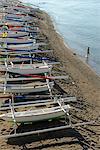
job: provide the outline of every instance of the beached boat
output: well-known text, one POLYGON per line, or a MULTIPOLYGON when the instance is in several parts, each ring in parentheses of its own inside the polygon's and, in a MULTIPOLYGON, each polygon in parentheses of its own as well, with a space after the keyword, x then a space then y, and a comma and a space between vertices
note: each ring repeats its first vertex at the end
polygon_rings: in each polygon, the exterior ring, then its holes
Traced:
POLYGON ((20 123, 25 122, 33 122, 47 120, 61 117, 65 115, 66 114, 64 113, 68 111, 69 112, 70 107, 69 105, 65 105, 61 107, 59 106, 48 108, 33 110, 29 110, 25 111, 17 112, 8 113, 0 115, 0 118, 4 119, 2 120, 10 121, 10 122, 14 121, 15 118, 15 121, 20 123), (63 111, 65 110, 65 112, 63 111))
POLYGON ((17 63, 28 62, 33 59, 27 58, 0 58, 0 62, 3 62, 1 63, 5 62, 6 59, 9 63, 10 62, 17 63))
MULTIPOLYGON (((0 39, 0 48, 13 48, 22 47, 33 46, 33 40, 31 39, 16 39, 6 38, 2 38, 4 39, 0 39)), ((35 45, 35 44, 34 43, 34 45, 35 45)))
MULTIPOLYGON (((24 22, 33 22, 38 20, 38 18, 36 17, 32 17, 34 16, 30 17, 27 13, 27 16, 22 17, 24 16, 19 16, 17 15, 18 16, 14 15, 9 14, 11 15, 7 14, 8 15, 4 14, 4 19, 9 21, 9 20, 13 21, 24 22)), ((13 14, 14 14, 14 13, 13 12, 13 14)))
POLYGON ((29 56, 25 55, 19 55, 21 54, 17 55, 13 57, 10 57, 6 58, 8 57, 4 58, 5 57, 2 58, 1 56, 0 60, 1 62, 5 62, 5 60, 8 62, 18 63, 27 62, 28 61, 29 62, 30 60, 31 64, 33 60, 35 62, 39 61, 40 62, 44 60, 49 60, 49 58, 45 57, 35 57, 35 54, 33 57, 28 55, 29 56))
POLYGON ((8 21, 7 20, 3 23, 2 21, 0 24, 0 26, 2 26, 6 24, 9 26, 17 26, 22 27, 20 26, 24 26, 26 25, 22 22, 20 22, 8 21))
POLYGON ((53 65, 47 65, 49 64, 46 65, 42 63, 39 63, 35 64, 23 64, 19 65, 21 64, 12 65, 14 64, 10 65, 0 65, 0 71, 7 71, 12 73, 23 74, 38 74, 51 72, 52 66, 53 65))
POLYGON ((30 14, 35 13, 37 9, 35 8, 33 8, 29 7, 31 8, 27 7, 23 7, 13 6, 13 10, 17 10, 18 12, 22 12, 30 14))
MULTIPOLYGON (((53 51, 51 50, 34 50, 39 48, 38 47, 37 45, 33 47, 35 49, 31 50, 22 50, 10 51, 4 50, 0 51, 0 55, 7 56, 8 55, 12 56, 25 55, 23 54, 27 55, 32 54, 36 54, 49 53, 53 51)), ((2 58, 1 61, 6 59, 2 58)), ((29 59, 28 58, 28 60, 29 60, 29 59)))
POLYGON ((31 17, 27 15, 27 16, 19 14, 20 15, 14 14, 5 14, 6 17, 14 19, 21 19, 24 20, 22 19, 28 20, 33 18, 31 17))
POLYGON ((14 38, 25 37, 29 35, 27 32, 22 32, 18 31, 20 32, 14 31, 7 31, 5 32, 0 32, 0 38, 14 38))
POLYGON ((21 23, 15 22, 17 23, 13 22, 9 21, 11 22, 7 22, 3 23, 4 22, 0 23, 0 29, 2 30, 4 26, 7 26, 9 31, 9 29, 13 29, 16 28, 14 29, 26 28, 31 30, 35 30, 39 29, 39 28, 35 26, 36 27, 32 27, 28 25, 25 23, 21 23))
POLYGON ((18 11, 14 9, 15 10, 9 8, 11 7, 8 7, 8 8, 4 9, 0 9, 0 13, 2 14, 13 15, 23 17, 28 17, 26 16, 31 17, 37 17, 35 10, 33 13, 27 13, 18 11))
POLYGON ((1 47, 0 52, 15 53, 17 54, 18 52, 19 54, 22 53, 29 52, 29 53, 33 52, 36 53, 40 53, 44 52, 44 53, 48 52, 52 52, 52 50, 43 49, 39 50, 39 48, 38 50, 39 46, 45 46, 46 44, 41 42, 40 43, 36 43, 30 46, 25 47, 27 46, 23 47, 19 46, 21 47, 10 48, 2 48, 1 47))
POLYGON ((26 38, 28 39, 15 39, 5 38, 7 39, 3 38, 5 39, 0 39, 0 43, 4 43, 2 42, 9 44, 7 45, 13 44, 17 45, 18 44, 22 44, 33 43, 33 40, 31 39, 26 38))
POLYGON ((33 20, 38 18, 34 17, 30 17, 27 13, 27 16, 21 16, 13 14, 12 15, 10 14, 5 14, 5 19, 8 20, 6 19, 10 20, 9 19, 14 20, 18 19, 16 20, 28 21, 33 20))
POLYGON ((8 27, 10 28, 6 31, 10 31, 21 32, 27 32, 33 34, 37 33, 37 35, 40 31, 39 28, 35 29, 37 28, 33 28, 23 27, 8 27))
MULTIPOLYGON (((48 91, 48 87, 47 83, 43 83, 38 81, 39 82, 34 82, 26 84, 0 84, 0 92, 9 93, 28 93, 43 92, 48 91)), ((49 85, 52 90, 54 83, 53 82, 49 82, 49 85)))
POLYGON ((5 20, 7 21, 20 22, 24 23, 25 22, 29 22, 27 23, 32 22, 37 21, 36 17, 34 20, 35 21, 33 21, 30 19, 25 20, 27 19, 18 19, 14 18, 16 19, 10 17, 6 17, 5 20))
MULTIPOLYGON (((32 27, 34 28, 27 26, 15 26, 7 25, 7 30, 6 31, 10 32, 9 31, 22 32, 26 32, 34 34, 37 33, 37 35, 40 31, 38 27, 32 27)), ((0 26, 0 30, 3 32, 4 30, 5 32, 5 26, 0 26)))
POLYGON ((19 17, 23 17, 26 16, 24 17, 29 16, 27 14, 18 12, 16 13, 11 12, 13 13, 10 12, 6 12, 2 11, 4 12, 0 12, 1 15, 6 16, 14 16, 18 17, 17 16, 19 17))

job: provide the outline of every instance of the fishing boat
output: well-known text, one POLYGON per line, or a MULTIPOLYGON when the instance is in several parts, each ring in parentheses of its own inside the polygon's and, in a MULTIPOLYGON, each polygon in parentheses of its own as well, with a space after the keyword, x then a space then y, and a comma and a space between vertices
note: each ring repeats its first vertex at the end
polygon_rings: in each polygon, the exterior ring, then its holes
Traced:
MULTIPOLYGON (((33 44, 33 40, 31 39, 16 39, 6 38, 2 38, 4 39, 0 39, 0 48, 12 48, 23 47, 32 46, 33 44)), ((34 45, 35 45, 35 44, 34 43, 34 45)))
POLYGON ((34 17, 37 16, 35 12, 34 10, 34 12, 30 14, 30 13, 21 12, 16 10, 10 9, 10 7, 6 8, 6 9, 1 11, 0 9, 0 13, 3 14, 10 16, 11 15, 22 17, 28 17, 26 16, 30 17, 34 17))
MULTIPOLYGON (((13 39, 7 38, 5 39, 0 39, 0 43, 5 42, 9 45, 12 44, 16 44, 14 45, 20 44, 18 45, 22 44, 33 43, 33 40, 29 39, 13 39)), ((24 45, 24 47, 25 47, 25 46, 24 45)))
MULTIPOLYGON (((29 14, 18 12, 15 13, 11 12, 5 12, 6 15, 7 13, 8 17, 10 15, 15 16, 22 17, 26 16, 25 17, 29 14)), ((0 12, 0 13, 4 13, 2 12, 0 12)))
POLYGON ((6 17, 5 20, 7 21, 20 22, 32 22, 37 21, 37 18, 34 19, 34 21, 30 20, 30 18, 25 18, 27 19, 23 18, 25 19, 18 19, 10 17, 6 17))
POLYGON ((27 32, 22 32, 18 31, 20 32, 14 31, 5 31, 7 32, 3 31, 5 32, 0 32, 0 38, 16 38, 25 37, 29 35, 27 32))
POLYGON ((18 4, 17 6, 13 6, 13 10, 17 10, 19 12, 29 13, 27 14, 35 13, 37 9, 38 8, 25 7, 18 7, 18 4))
MULTIPOLYGON (((5 56, 14 56, 17 57, 15 56, 28 55, 29 57, 29 54, 33 54, 31 55, 35 54, 39 54, 48 53, 52 52, 52 50, 35 50, 37 47, 34 46, 33 48, 35 49, 31 50, 25 50, 27 51, 22 50, 10 51, 4 50, 0 51, 0 55, 5 56)), ((30 60, 30 58, 24 58, 25 59, 21 58, 20 59, 20 60, 18 58, 19 61, 22 60, 24 61, 26 59, 26 60, 30 60)), ((0 58, 0 61, 5 61, 5 58, 0 58)), ((16 57, 15 60, 11 59, 12 60, 8 59, 8 60, 13 62, 16 61, 16 57)), ((41 60, 42 60, 42 59, 41 58, 41 60)))
POLYGON ((20 26, 19 27, 23 26, 27 26, 22 22, 18 22, 10 21, 3 21, 5 22, 1 22, 0 25, 1 26, 2 26, 6 24, 9 26, 18 26, 16 27, 20 26))
POLYGON ((35 54, 32 58, 32 56, 22 55, 18 54, 20 55, 17 55, 13 57, 9 56, 11 57, 7 57, 3 58, 5 57, 2 58, 1 56, 0 60, 2 63, 6 61, 5 60, 8 62, 17 63, 30 62, 32 63, 34 61, 35 62, 39 61, 40 62, 44 60, 49 60, 49 58, 45 57, 36 57, 35 54))
MULTIPOLYGON (((8 58, 7 61, 10 62, 16 63, 29 62, 30 60, 30 58, 8 58)), ((0 62, 4 63, 3 62, 7 59, 5 58, 0 58, 0 62)))
MULTIPOLYGON (((34 34, 37 33, 37 35, 40 31, 38 27, 30 28, 27 26, 28 27, 21 26, 23 27, 19 26, 8 26, 8 29, 6 31, 10 32, 9 31, 22 32, 26 32, 34 34)), ((0 30, 3 31, 4 31, 3 27, 1 25, 0 30)))
POLYGON ((29 74, 37 74, 48 73, 49 72, 50 74, 52 67, 52 65, 47 65, 49 64, 46 65, 42 63, 32 64, 20 64, 22 65, 18 64, 14 65, 12 62, 11 65, 6 65, 8 64, 4 65, 0 65, 0 71, 7 71, 12 73, 23 74, 23 75, 28 73, 29 74))
POLYGON ((16 23, 9 21, 11 22, 6 22, 2 23, 4 22, 0 23, 0 29, 3 30, 3 27, 6 26, 8 27, 8 31, 10 28, 11 30, 15 28, 15 29, 19 30, 17 29, 23 28, 21 29, 25 28, 24 29, 26 28, 32 30, 38 30, 39 28, 35 26, 36 27, 32 27, 28 25, 25 24, 27 23, 20 23, 16 22, 16 23))
MULTIPOLYGON (((53 52, 53 50, 47 49, 43 49, 39 50, 39 48, 38 50, 39 46, 45 46, 46 44, 41 42, 39 43, 37 43, 30 46, 25 47, 21 47, 20 45, 20 47, 8 48, 2 48, 1 47, 0 52, 8 53, 8 54, 13 53, 19 54, 18 53, 20 54, 23 53, 28 53, 26 52, 31 53, 44 53, 53 52)), ((1 54, 2 54, 3 53, 1 53, 1 54)))
POLYGON ((22 19, 23 21, 23 18, 26 20, 32 19, 33 18, 27 15, 26 16, 21 14, 17 15, 19 14, 7 14, 9 13, 5 14, 6 17, 14 19, 22 19))
MULTIPOLYGON (((47 83, 43 83, 38 81, 36 82, 35 82, 24 84, 0 84, 0 92, 9 93, 19 93, 23 94, 24 93, 30 93, 43 92, 48 91, 48 87, 47 83)), ((52 90, 54 83, 53 82, 49 82, 49 85, 52 90)))
POLYGON ((11 114, 11 112, 9 113, 4 114, 0 115, 0 118, 4 120, 12 122, 14 118, 16 122, 16 123, 29 122, 33 122, 47 120, 61 117, 65 115, 65 112, 69 112, 70 107, 69 105, 65 105, 61 107, 59 106, 48 108, 41 109, 31 110, 24 111, 18 112, 14 112, 13 109, 11 114))
MULTIPOLYGON (((25 16, 26 15, 22 16, 24 15, 11 14, 5 13, 4 15, 6 20, 12 19, 10 20, 16 20, 17 19, 21 21, 21 20, 24 21, 28 21, 38 19, 36 17, 30 16, 28 14, 25 16)), ((21 14, 21 13, 20 12, 20 14, 21 14)))

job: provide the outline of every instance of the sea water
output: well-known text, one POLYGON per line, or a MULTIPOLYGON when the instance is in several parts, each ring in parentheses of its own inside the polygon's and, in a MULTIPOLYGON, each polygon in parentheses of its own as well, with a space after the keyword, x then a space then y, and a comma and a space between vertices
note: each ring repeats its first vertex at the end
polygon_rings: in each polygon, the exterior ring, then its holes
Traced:
POLYGON ((86 57, 87 52, 87 48, 90 47, 90 53, 89 58, 87 62, 100 76, 100 0, 21 0, 24 2, 33 4, 39 7, 41 8, 39 9, 45 10, 51 17, 58 32, 61 34, 65 41, 68 46, 72 48, 75 53, 80 56, 83 60, 87 60, 86 57))

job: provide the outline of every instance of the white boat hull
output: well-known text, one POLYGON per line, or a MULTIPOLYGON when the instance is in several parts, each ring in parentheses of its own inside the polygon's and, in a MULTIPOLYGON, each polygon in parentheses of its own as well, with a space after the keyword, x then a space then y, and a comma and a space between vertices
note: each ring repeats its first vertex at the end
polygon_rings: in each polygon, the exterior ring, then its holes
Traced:
MULTIPOLYGON (((56 107, 55 107, 43 109, 39 109, 31 111, 30 110, 21 112, 14 112, 14 114, 13 114, 16 121, 17 122, 21 123, 24 122, 33 122, 47 120, 51 119, 58 118, 65 115, 65 114, 61 108, 60 107, 60 106, 56 107)), ((13 121, 12 117, 12 113, 8 113, 6 114, 0 115, 0 118, 4 119, 2 120, 11 121, 9 122, 13 121)), ((67 105, 64 105, 65 108, 67 108, 67 105)))
POLYGON ((28 45, 28 47, 33 45, 33 40, 29 39, 23 40, 24 39, 19 39, 21 40, 14 38, 16 39, 7 38, 3 38, 5 39, 0 39, 0 43, 4 43, 2 44, 0 44, 0 48, 12 48, 23 47, 27 47, 28 45))
MULTIPOLYGON (((7 38, 15 38, 28 36, 28 33, 26 32, 18 32, 14 31, 16 32, 12 31, 8 31, 6 37, 7 38)), ((3 36, 3 32, 0 32, 0 38, 4 37, 3 36)))
POLYGON ((37 74, 46 73, 51 71, 51 68, 40 68, 30 69, 26 68, 28 69, 25 69, 21 68, 23 69, 19 68, 18 69, 16 68, 8 68, 8 72, 22 74, 28 74, 26 73, 31 74, 37 74))
POLYGON ((13 48, 24 47, 28 47, 33 45, 33 43, 27 43, 29 44, 25 43, 27 44, 18 44, 16 45, 12 44, 8 45, 8 48, 13 48))
POLYGON ((7 69, 4 65, 0 65, 0 71, 7 71, 12 73, 23 74, 23 75, 28 74, 36 74, 47 73, 51 71, 52 67, 52 65, 48 65, 46 66, 42 64, 34 65, 36 64, 30 64, 26 65, 16 65, 15 67, 13 66, 8 66, 7 69))
MULTIPOLYGON (((47 84, 43 85, 45 84, 41 85, 43 84, 39 85, 36 86, 34 84, 33 86, 31 85, 32 86, 25 85, 27 86, 20 85, 22 86, 19 86, 15 85, 17 86, 13 85, 9 86, 5 88, 3 87, 4 86, 0 87, 0 92, 11 93, 30 93, 43 92, 48 91, 48 87, 47 84)), ((52 82, 49 83, 51 90, 53 87, 54 83, 52 82)))

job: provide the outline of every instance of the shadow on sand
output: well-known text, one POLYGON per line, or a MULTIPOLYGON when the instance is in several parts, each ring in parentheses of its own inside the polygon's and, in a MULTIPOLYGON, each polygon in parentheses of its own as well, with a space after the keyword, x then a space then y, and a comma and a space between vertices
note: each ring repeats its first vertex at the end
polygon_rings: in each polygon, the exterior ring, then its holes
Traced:
MULTIPOLYGON (((79 132, 74 129, 70 128, 69 129, 51 132, 39 134, 37 135, 33 135, 21 137, 13 138, 9 138, 7 142, 8 144, 13 145, 22 146, 21 150, 33 150, 45 148, 57 146, 76 144, 77 144, 81 145, 83 150, 88 150, 89 147, 84 143, 88 143, 89 144, 79 132), (43 143, 43 141, 47 140, 51 140, 51 139, 55 141, 52 143, 45 142, 45 144, 41 144, 43 143), (34 145, 33 141, 34 142, 39 142, 37 141, 42 141, 42 143, 38 145, 34 145), (31 144, 32 145, 31 147, 33 148, 26 148, 28 147, 27 144, 31 144), (71 138, 71 140, 68 140, 68 138, 71 138), (60 138, 64 138, 64 140, 62 139, 60 138)), ((41 129, 41 125, 43 127, 42 129, 53 127, 56 127, 54 126, 58 124, 60 125, 64 125, 64 123, 60 122, 56 120, 57 121, 51 121, 40 123, 36 123, 28 125, 27 124, 25 125, 20 125, 17 130, 17 132, 28 132, 30 128, 30 131, 37 130, 41 129)))

